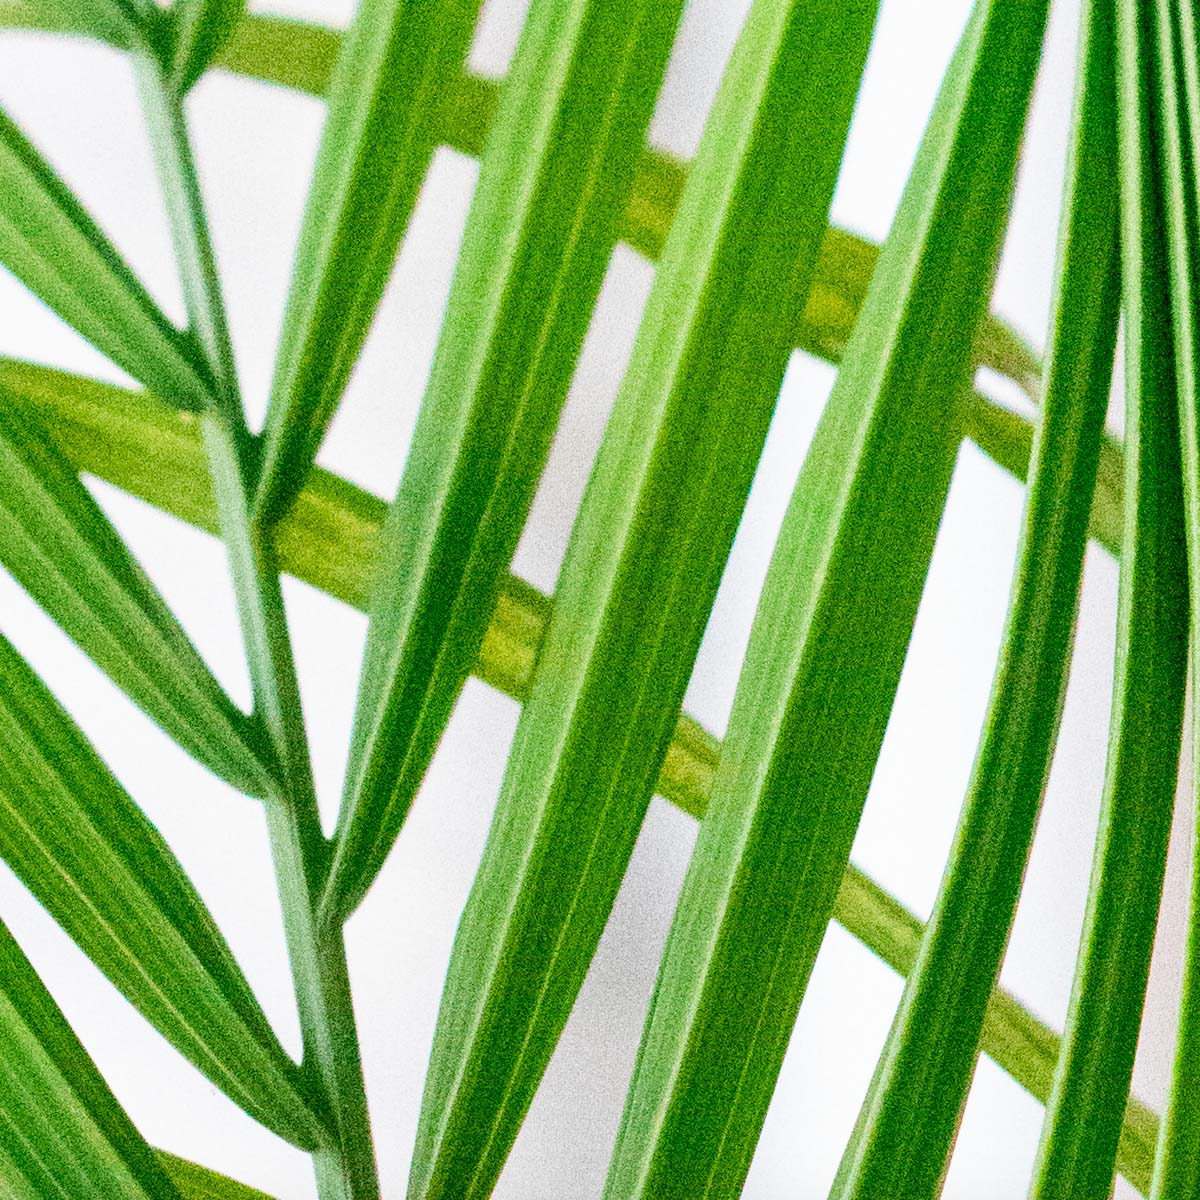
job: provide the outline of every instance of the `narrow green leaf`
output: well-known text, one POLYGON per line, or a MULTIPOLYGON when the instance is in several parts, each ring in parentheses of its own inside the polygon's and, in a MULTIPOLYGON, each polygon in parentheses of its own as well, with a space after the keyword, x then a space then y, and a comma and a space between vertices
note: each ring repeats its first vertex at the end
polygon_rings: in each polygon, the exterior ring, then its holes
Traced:
POLYGON ((129 1120, 10 933, 0 923, 0 1042, 5 1047, 0 1059, 0 1177, 11 1183, 22 1200, 79 1200, 83 1197, 119 1197, 123 1200, 179 1200, 179 1195, 156 1157, 129 1120))
MULTIPOLYGON (((968 404, 965 419, 965 436, 975 443, 990 458, 1018 480, 1025 481, 1035 434, 1035 426, 1023 415, 1003 407, 976 392, 968 404)), ((1098 469, 1089 522, 1089 537, 1115 557, 1119 558, 1123 519, 1123 454, 1119 441, 1106 431, 1101 438, 1098 469)))
POLYGON ((981 1029, 1007 944, 1054 748, 1066 685, 1091 501, 1112 374, 1119 304, 1113 31, 1106 0, 1088 1, 1081 22, 1081 54, 1046 377, 1044 415, 1035 439, 1030 484, 1001 657, 995 675, 989 709, 949 863, 919 955, 834 1187, 835 1196, 936 1195, 974 1071, 981 1029), (919 1176, 906 1164, 920 1162, 919 1176))
POLYGON ((159 1150, 157 1156, 164 1170, 184 1200, 272 1200, 266 1194, 200 1165, 159 1150))
POLYGON ((186 335, 169 323, 115 249, 20 130, 0 110, 0 262, 64 320, 123 369, 173 405, 193 409, 204 408, 209 388, 207 376, 186 335))
POLYGON ((176 0, 171 10, 172 42, 169 65, 170 77, 176 91, 182 94, 190 90, 204 73, 229 39, 245 15, 246 0, 176 0))
MULTIPOLYGON (((1038 60, 1046 4, 978 3, 947 75, 828 404, 800 475, 765 584, 714 785, 665 953, 605 1191, 608 1200, 736 1195, 750 1164, 798 1008, 842 878, 895 694, 958 448, 962 400, 971 385, 971 344, 981 319, 1002 239, 1026 109, 1038 60)), ((899 1197, 924 1194, 911 1178, 874 1194, 899 1197)), ((897 1171, 921 1170, 921 1163, 896 1163, 897 1171)))
POLYGON ((1128 1097, 1159 908, 1178 767, 1187 661, 1187 586, 1178 419, 1169 308, 1164 202, 1159 175, 1159 131, 1151 111, 1157 50, 1153 22, 1134 0, 1116 0, 1116 27, 1122 278, 1126 345, 1126 508, 1119 591, 1116 662, 1108 763, 1087 909, 1061 1058, 1047 1112, 1031 1196, 1044 1200, 1060 1196, 1103 1197, 1110 1193, 1122 1112, 1128 1097))
POLYGON ((0 406, 0 561, 44 609, 118 685, 192 755, 239 790, 262 796, 270 776, 251 721, 233 706, 109 522, 56 448, 40 432, 38 421, 19 418, 8 405, 0 406))
POLYGON ((676 0, 535 0, 528 18, 483 159, 444 324, 399 490, 386 524, 325 911, 330 921, 346 916, 363 896, 392 846, 478 650, 529 508, 616 237, 616 229, 668 57, 681 4, 676 0))
POLYGON ((0 856, 104 973, 173 1045, 256 1119, 296 1144, 309 1148, 319 1143, 323 1131, 308 1102, 299 1068, 286 1057, 217 928, 172 853, 47 690, 7 642, 0 642, 0 856))
POLYGON ((454 946, 427 1079, 409 1196, 478 1198, 489 1195, 572 1006, 610 911, 676 723, 678 711, 766 435, 791 346, 780 317, 799 308, 812 277, 874 23, 875 4, 816 0, 759 0, 752 8, 717 97, 568 549, 551 621, 518 730, 489 840, 454 946))
MULTIPOLYGON (((1142 268, 1129 299, 1138 307, 1143 355, 1166 353, 1160 325, 1163 300, 1160 280, 1148 278, 1166 263, 1182 468, 1185 540, 1188 560, 1193 679, 1200 659, 1200 415, 1197 396, 1200 385, 1200 306, 1195 274, 1200 248, 1200 194, 1196 172, 1200 156, 1200 46, 1192 5, 1155 2, 1151 36, 1124 11, 1125 52, 1147 75, 1127 82, 1129 133, 1141 132, 1140 144, 1129 137, 1127 189, 1131 211, 1144 205, 1147 217, 1160 213, 1164 224, 1141 229, 1141 264, 1131 260, 1130 269, 1142 268), (1143 43, 1137 55, 1133 34, 1143 43), (1156 245, 1156 233, 1166 241, 1156 245)), ((1151 1194, 1155 1200, 1182 1200, 1193 1195, 1200 1175, 1200 990, 1200 854, 1194 851, 1191 909, 1175 1057, 1151 1194)), ((1166 383, 1167 372, 1160 370, 1138 382, 1158 401, 1157 389, 1166 383)), ((1194 763, 1200 742, 1200 718, 1193 703, 1191 733, 1194 763)), ((1194 806, 1197 786, 1193 777, 1191 795, 1194 806)), ((1129 212, 1126 228, 1137 218, 1129 212)))
MULTIPOLYGON (((194 416, 172 412, 151 398, 43 368, 0 360, 0 378, 10 404, 52 428, 58 445, 74 463, 201 528, 214 532, 216 520, 194 416)), ((277 532, 282 560, 291 573, 349 604, 364 608, 386 504, 328 472, 314 471, 301 498, 277 532)), ((525 699, 549 615, 551 599, 511 575, 504 583, 474 672, 492 686, 518 699, 525 699)), ((845 874, 833 915, 846 929, 902 975, 915 963, 923 931, 922 923, 851 865, 845 874)), ((994 992, 983 1028, 980 1048, 1039 1100, 1048 1098, 1058 1055, 1058 1037, 1003 991, 994 992)), ((656 786, 657 792, 692 816, 702 816, 707 807, 721 744, 686 715, 678 724, 656 786)), ((1131 1099, 1118 1154, 1118 1169, 1144 1193, 1149 1190, 1157 1125, 1154 1114, 1131 1099)), ((998 410, 1013 437, 1007 451, 1030 446, 1031 430, 1022 417, 998 410)), ((1110 442, 1102 452, 1115 458, 1119 485, 1120 450, 1110 442)), ((1018 454, 1011 469, 1022 475, 1025 467, 1018 454)))
POLYGON ((263 464, 256 505, 259 516, 273 522, 285 514, 301 490, 366 337, 438 139, 437 114, 448 84, 460 74, 477 15, 480 0, 361 0, 354 21, 342 41, 329 96, 327 117, 299 241, 264 433, 263 464))
MULTIPOLYGON (((334 30, 284 18, 249 13, 240 23, 217 61, 229 70, 322 97, 327 89, 342 37, 334 30)), ((796 326, 797 346, 809 352, 836 362, 842 353, 874 268, 879 248, 845 231, 832 228, 826 239, 805 307, 796 326)), ((619 228, 619 237, 649 258, 659 258, 688 170, 686 163, 661 152, 647 149, 641 156, 619 228)), ((479 156, 495 111, 501 84, 466 74, 444 90, 436 139, 469 155, 479 156)), ((979 363, 1008 376, 1032 396, 1041 375, 1036 357, 1009 328, 989 316, 976 338, 979 363)), ((26 0, 0 0, 0 26, 80 32, 68 22, 31 11, 26 0)))

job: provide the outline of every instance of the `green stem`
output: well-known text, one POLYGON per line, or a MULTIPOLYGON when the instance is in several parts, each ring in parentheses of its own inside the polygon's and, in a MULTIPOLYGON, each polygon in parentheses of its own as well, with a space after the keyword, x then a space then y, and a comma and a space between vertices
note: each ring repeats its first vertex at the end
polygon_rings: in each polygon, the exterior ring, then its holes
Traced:
POLYGON ((314 1070, 331 1113, 335 1136, 313 1154, 320 1200, 378 1200, 379 1190, 342 931, 319 931, 314 911, 327 868, 328 846, 322 834, 275 547, 269 533, 255 525, 250 516, 258 448, 245 423, 219 282, 182 105, 159 64, 142 58, 136 64, 161 176, 192 330, 213 377, 213 406, 200 420, 219 527, 227 545, 257 715, 276 760, 276 785, 266 799, 267 823, 281 901, 304 1044, 305 1062, 314 1070))
MULTIPOLYGON (((0 359, 0 397, 27 418, 42 421, 58 446, 79 471, 90 473, 203 530, 217 532, 218 522, 195 416, 170 410, 152 397, 38 366, 0 359)), ((386 503, 318 467, 276 537, 281 564, 290 574, 361 610, 365 608, 386 503)), ((551 599, 512 575, 505 581, 474 671, 487 684, 518 700, 524 700, 549 613, 551 599)), ((907 974, 916 958, 923 931, 921 922, 852 865, 844 878, 833 917, 897 972, 907 974)), ((997 989, 990 1000, 980 1047, 1034 1096, 1044 1101, 1050 1092, 1060 1039, 1007 993, 997 989)), ((656 789, 677 807, 698 818, 705 810, 721 743, 686 715, 677 726, 656 789)), ((1129 1102, 1118 1155, 1118 1169, 1143 1193, 1149 1188, 1158 1118, 1137 1101, 1129 1102)), ((1025 418, 1015 417, 993 431, 1006 448, 1001 462, 1023 479, 1031 434, 1025 418)), ((1120 449, 1112 444, 1117 486, 1111 500, 1120 508, 1120 449)))

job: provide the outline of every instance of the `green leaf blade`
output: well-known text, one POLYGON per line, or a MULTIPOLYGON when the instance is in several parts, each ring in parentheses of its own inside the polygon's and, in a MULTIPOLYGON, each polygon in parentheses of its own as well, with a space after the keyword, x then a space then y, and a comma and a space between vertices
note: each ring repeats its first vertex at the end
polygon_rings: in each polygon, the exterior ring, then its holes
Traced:
MULTIPOLYGON (((0 359, 3 399, 17 411, 44 424, 76 468, 89 471, 196 526, 213 533, 216 520, 195 418, 170 410, 152 398, 45 368, 0 359)), ((386 505, 381 500, 319 469, 277 534, 282 563, 294 576, 364 611, 386 505)), ((511 575, 505 582, 474 671, 484 682, 517 699, 525 699, 549 616, 551 599, 511 575)), ((1051 1092, 1060 1039, 1007 993, 995 992, 981 1034, 981 1050, 1043 1103, 1051 1092)), ((907 974, 916 960, 923 928, 919 920, 851 865, 844 876, 833 917, 898 973, 907 974)), ((677 727, 656 787, 658 793, 692 817, 704 815, 720 751, 720 742, 684 716, 677 727)), ((1131 1100, 1118 1152, 1118 1168, 1142 1193, 1148 1193, 1153 1166, 1157 1117, 1137 1101, 1131 1100)), ((1025 417, 990 407, 1003 417, 1005 447, 999 462, 1022 479, 1033 433, 1025 417)), ((1115 463, 1114 481, 1120 485, 1120 449, 1109 440, 1101 452, 1115 463)), ((977 397, 973 408, 989 403, 977 397)))
POLYGON ((895 1189, 923 1196, 908 1177, 888 1174, 897 1162, 918 1161, 931 1164, 923 1187, 936 1187, 953 1142, 974 1070, 979 1040, 1011 927, 1052 758, 1066 685, 1087 529, 1111 381, 1119 302, 1113 25, 1100 2, 1085 6, 1080 41, 1082 49, 1047 369, 1043 420, 1036 434, 1028 496, 1004 639, 984 728, 953 847, 930 923, 841 1169, 842 1194, 866 1196, 895 1189))
POLYGON ((223 48, 245 16, 246 0, 176 0, 171 12, 173 37, 169 66, 171 80, 178 93, 185 93, 193 87, 223 48))
POLYGON ((616 237, 616 228, 671 46, 679 4, 577 0, 564 4, 538 0, 531 13, 489 138, 444 324, 401 484, 385 527, 341 814, 324 908, 328 918, 344 917, 358 903, 389 852, 479 648, 535 490, 616 237))
POLYGON ((1118 0, 1115 7, 1121 195, 1121 249, 1126 341, 1126 506, 1118 607, 1116 662, 1108 762, 1088 903, 1062 1053, 1044 1124, 1032 1196, 1042 1200, 1066 1194, 1096 1195, 1109 1193, 1125 1102, 1128 1098, 1160 902, 1178 767, 1186 676, 1188 600, 1178 417, 1171 327, 1161 316, 1170 310, 1164 200, 1157 175, 1159 143, 1149 100, 1155 65, 1154 25, 1142 6, 1118 0))
POLYGON ((26 0, 32 13, 44 12, 48 17, 62 19, 72 27, 124 49, 159 45, 161 41, 161 14, 153 0, 26 0))
POLYGON ((264 1193, 195 1163, 160 1150, 156 1153, 164 1170, 184 1200, 273 1200, 264 1193))
POLYGON ((568 549, 551 621, 521 720, 489 841, 456 939, 426 1086, 409 1195, 423 1198, 489 1195, 560 1034, 611 908, 678 717, 678 711, 761 451, 789 355, 791 328, 781 317, 800 308, 816 263, 875 18, 875 6, 762 0, 752 8, 717 97, 568 549))
POLYGON ((349 31, 343 36, 328 98, 328 113, 299 240, 264 433, 263 461, 255 508, 262 520, 278 521, 299 494, 365 340, 437 142, 437 116, 448 81, 458 78, 477 16, 479 0, 361 0, 349 31))
POLYGON ((0 1035, 6 1050, 0 1058, 0 1176, 20 1189, 21 1200, 73 1200, 77 1197, 105 1195, 130 1200, 179 1200, 179 1195, 156 1157, 129 1120, 6 927, 0 924, 0 1035))
MULTIPOLYGON (((1039 54, 1045 5, 978 4, 951 67, 784 523, 759 607, 713 792, 672 927, 608 1179, 606 1200, 733 1195, 745 1178, 798 1008, 839 887, 893 701, 958 449, 961 396, 969 392, 972 344, 998 254, 1028 98, 1039 54)), ((910 1180, 875 1195, 918 1196, 910 1180)))
MULTIPOLYGON (((1187 557, 1192 666, 1195 672, 1200 622, 1200 440, 1196 395, 1200 374, 1200 328, 1195 273, 1200 237, 1200 199, 1195 176, 1200 134, 1200 83, 1195 15, 1190 6, 1154 4, 1152 17, 1138 22, 1121 6, 1122 51, 1129 76, 1123 96, 1123 194, 1126 204, 1127 269, 1130 274, 1127 323, 1136 330, 1140 362, 1130 373, 1127 389, 1140 391, 1143 405, 1162 406, 1171 382, 1175 385, 1183 492, 1183 523, 1187 557), (1171 318, 1169 334, 1162 329, 1161 313, 1168 305, 1171 318), (1164 370, 1163 359, 1171 353, 1174 361, 1164 370)), ((1188 933, 1174 1062, 1150 1192, 1155 1200, 1179 1200, 1193 1192, 1200 1167, 1200 1107, 1197 1103, 1197 1048, 1200 1038, 1200 863, 1194 859, 1188 933)), ((1193 708, 1190 731, 1193 751, 1200 742, 1200 722, 1193 708)))
POLYGON ((165 843, 113 777, 52 696, 9 644, 0 638, 0 673, 6 682, 0 706, 0 855, 57 921, 122 992, 173 1045, 256 1119, 294 1143, 311 1148, 325 1136, 299 1068, 284 1053, 208 912, 165 843))
POLYGON ((114 362, 168 402, 184 408, 203 409, 211 388, 205 371, 185 335, 170 324, 113 247, 48 164, 7 115, 0 111, 0 261, 34 294, 114 362))
POLYGON ((41 434, 35 422, 21 421, 6 406, 0 410, 0 561, 40 605, 100 668, 190 754, 241 791, 262 796, 271 775, 250 720, 232 704, 98 506, 54 447, 41 434))

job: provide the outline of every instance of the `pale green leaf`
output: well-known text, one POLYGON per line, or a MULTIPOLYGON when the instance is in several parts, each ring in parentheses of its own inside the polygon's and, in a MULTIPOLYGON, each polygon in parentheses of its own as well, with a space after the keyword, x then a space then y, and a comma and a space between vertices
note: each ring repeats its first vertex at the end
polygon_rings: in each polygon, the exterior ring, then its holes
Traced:
POLYGON ((671 46, 680 7, 678 0, 535 0, 488 139, 439 343, 399 489, 386 524, 325 909, 330 920, 346 916, 363 896, 392 846, 478 650, 534 494, 616 236, 616 231, 671 46))
MULTIPOLYGON (((745 1178, 804 990, 842 878, 895 694, 958 448, 962 398, 971 387, 971 349, 999 252, 1025 115, 1039 54, 1046 4, 978 3, 949 70, 839 374, 800 476, 771 564, 730 718, 729 733, 665 953, 605 1192, 607 1200, 735 1195, 745 1178)), ((922 1196, 920 1161, 897 1161, 897 1181, 872 1193, 877 1197, 922 1196)))
POLYGON ((298 244, 264 433, 263 463, 256 505, 260 516, 273 521, 284 515, 302 488, 364 342, 437 142, 439 113, 448 87, 461 72, 480 0, 359 0, 355 19, 343 38, 328 98, 328 112, 298 244))
POLYGON ((568 549, 548 631, 518 728, 493 827, 455 942, 427 1079, 410 1188, 412 1197, 484 1197, 492 1188, 560 1034, 607 919, 675 727, 678 711, 763 445, 792 345, 783 316, 798 311, 812 277, 875 19, 875 4, 761 0, 751 10, 714 104, 568 549))
POLYGON ((23 6, 33 19, 61 22, 68 28, 83 32, 124 49, 161 47, 164 39, 162 14, 153 0, 26 0, 23 6))

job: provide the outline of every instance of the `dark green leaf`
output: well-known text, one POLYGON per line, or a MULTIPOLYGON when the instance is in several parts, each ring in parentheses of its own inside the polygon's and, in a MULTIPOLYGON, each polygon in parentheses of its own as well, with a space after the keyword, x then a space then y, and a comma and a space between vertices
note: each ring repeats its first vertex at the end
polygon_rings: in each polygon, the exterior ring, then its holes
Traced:
POLYGON ((769 425, 792 344, 781 316, 798 310, 812 277, 874 23, 875 4, 760 0, 752 9, 715 102, 569 547, 550 624, 520 724, 491 834, 455 943, 428 1075, 410 1190, 412 1197, 481 1197, 489 1194, 557 1041, 604 926, 654 787, 769 425))
MULTIPOLYGON (((892 1191, 915 1197, 935 1192, 951 1148, 976 1063, 976 1049, 1010 931, 1052 757, 1067 679, 1087 527, 1111 380, 1119 301, 1114 68, 1112 18, 1103 1, 1085 4, 1081 35, 1082 63, 1077 93, 1041 425, 1036 435, 1028 498, 1003 645, 983 734, 947 870, 925 938, 841 1170, 846 1194, 868 1196, 892 1191), (895 1163, 922 1162, 920 1184, 900 1168, 895 1163)), ((1114 1111, 1119 1127, 1123 1104, 1114 1111)))
MULTIPOLYGON (((1001 242, 1027 104, 1037 64, 1046 4, 978 3, 949 70, 835 385, 800 476, 764 587, 714 786, 667 946, 606 1189, 608 1200, 736 1195, 749 1166, 801 999, 837 894, 895 694, 958 447, 962 399, 971 386, 971 351, 1001 242)), ((873 1193, 898 1198, 924 1194, 915 1178, 873 1193)), ((894 1163, 898 1176, 923 1164, 894 1163)))
POLYGON ((179 1195, 156 1157, 129 1120, 10 933, 0 923, 0 1041, 5 1051, 0 1057, 0 1175, 22 1200, 80 1200, 84 1197, 111 1197, 123 1200, 179 1200, 179 1195))
MULTIPOLYGON (((1086 916, 1062 1052, 1046 1116, 1032 1196, 1045 1200, 1065 1196, 1107 1196, 1110 1191, 1122 1115, 1128 1097, 1159 908, 1178 767, 1187 659, 1187 588, 1179 435, 1171 329, 1163 314, 1170 311, 1164 201, 1158 170, 1159 134, 1150 111, 1157 55, 1153 21, 1135 0, 1116 0, 1116 29, 1122 280, 1126 347, 1126 504, 1119 593, 1115 679, 1106 778, 1086 916)), ((1111 7, 1101 20, 1112 22, 1111 7)))
POLYGON ((328 113, 298 246, 264 433, 263 465, 257 502, 258 513, 270 521, 282 518, 301 490, 367 334, 437 142, 438 120, 448 83, 458 78, 475 23, 480 0, 360 0, 354 21, 343 39, 330 90, 328 113))
POLYGON ((169 403, 182 408, 202 409, 208 400, 208 378, 186 335, 170 324, 113 247, 47 163, 9 118, 0 110, 0 262, 64 320, 113 361, 169 403))
POLYGON ((613 245, 680 11, 679 1, 537 0, 530 13, 488 142, 433 367, 398 493, 385 530, 326 907, 330 919, 346 916, 362 897, 390 850, 478 650, 534 493, 613 245))
POLYGON ((173 20, 170 62, 170 77, 177 91, 183 93, 191 89, 221 50, 245 15, 246 0, 176 0, 170 14, 173 20))
MULTIPOLYGON (((1131 338, 1128 389, 1152 410, 1148 428, 1140 433, 1145 443, 1164 425, 1169 445, 1175 439, 1166 414, 1167 390, 1174 381, 1177 404, 1190 601, 1193 673, 1200 650, 1200 439, 1197 400, 1200 377, 1200 313, 1195 274, 1200 250, 1200 203, 1196 172, 1200 146, 1200 50, 1192 5, 1155 2, 1152 18, 1121 5, 1123 85, 1122 158, 1127 247, 1127 328, 1136 333, 1139 362, 1135 368, 1131 338), (1163 312, 1170 310, 1171 332, 1163 330, 1163 312)), ((1194 863, 1189 929, 1174 1066, 1151 1194, 1157 1200, 1181 1200, 1194 1194, 1200 1173, 1200 1058, 1200 863, 1194 863)), ((1131 947, 1116 952, 1149 955, 1144 940, 1150 897, 1140 896, 1142 929, 1135 932, 1131 947)), ((1171 744, 1164 722, 1146 713, 1143 728, 1154 725, 1150 740, 1165 756, 1171 744)), ((1200 745, 1200 721, 1193 702, 1191 736, 1193 751, 1200 745)), ((1151 461, 1149 486, 1163 478, 1161 466, 1151 461)), ((1181 635, 1177 629, 1164 632, 1174 650, 1181 635)), ((1149 566, 1143 567, 1142 588, 1149 588, 1149 566)), ((1159 784, 1164 811, 1167 787, 1165 777, 1159 784)), ((1160 818, 1151 818, 1150 836, 1158 831, 1160 818)), ((1194 806, 1197 786, 1193 777, 1189 796, 1194 806)), ((1147 874, 1160 866, 1148 855, 1147 874)), ((1150 891, 1154 881, 1146 879, 1139 890, 1150 891)), ((1135 1007, 1142 994, 1136 991, 1129 1004, 1135 1007)), ((1114 899, 1129 902, 1122 890, 1114 899)))

